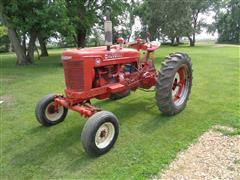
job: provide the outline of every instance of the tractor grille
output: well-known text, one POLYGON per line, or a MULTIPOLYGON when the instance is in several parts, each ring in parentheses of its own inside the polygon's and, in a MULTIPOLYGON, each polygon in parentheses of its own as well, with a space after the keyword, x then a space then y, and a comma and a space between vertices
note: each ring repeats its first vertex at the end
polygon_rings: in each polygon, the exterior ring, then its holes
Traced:
POLYGON ((84 76, 83 65, 83 61, 63 61, 64 69, 65 79, 66 87, 69 89, 76 91, 80 91, 84 89, 84 76))

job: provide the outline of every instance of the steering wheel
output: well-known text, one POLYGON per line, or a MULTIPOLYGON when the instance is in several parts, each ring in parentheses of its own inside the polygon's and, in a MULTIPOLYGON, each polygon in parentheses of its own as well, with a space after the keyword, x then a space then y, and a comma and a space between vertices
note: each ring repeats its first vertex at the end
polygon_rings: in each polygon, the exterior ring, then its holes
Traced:
POLYGON ((143 40, 139 38, 138 37, 137 41, 130 43, 128 43, 128 47, 129 46, 138 50, 147 50, 148 52, 152 52, 159 48, 160 45, 162 45, 158 42, 154 41, 150 42, 146 42, 143 40))
POLYGON ((140 38, 137 38, 136 41, 130 42, 128 44, 129 46, 134 45, 140 44, 144 44, 146 42, 142 39, 140 38))
POLYGON ((149 52, 153 52, 159 48, 161 44, 162 43, 155 41, 151 41, 153 42, 146 43, 147 49, 145 49, 149 52))
POLYGON ((140 38, 137 38, 137 40, 133 42, 126 44, 132 48, 139 50, 142 49, 146 49, 144 47, 145 41, 140 38))

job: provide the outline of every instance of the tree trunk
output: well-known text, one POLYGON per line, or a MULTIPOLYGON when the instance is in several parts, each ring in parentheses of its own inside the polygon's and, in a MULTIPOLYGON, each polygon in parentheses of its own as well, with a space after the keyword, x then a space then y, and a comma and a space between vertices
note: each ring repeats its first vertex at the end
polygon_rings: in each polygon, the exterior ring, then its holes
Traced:
POLYGON ((180 37, 178 35, 176 38, 176 45, 179 45, 180 43, 180 37))
POLYGON ((195 46, 195 34, 193 38, 190 36, 188 36, 189 42, 190 42, 190 46, 193 46, 191 47, 195 46))
POLYGON ((239 44, 240 42, 240 32, 238 30, 236 37, 236 43, 239 44))
POLYGON ((39 45, 40 43, 41 55, 39 56, 44 57, 48 56, 48 53, 46 45, 46 39, 45 39, 40 35, 38 35, 39 45))
POLYGON ((74 45, 76 48, 77 46, 77 39, 76 35, 73 35, 74 45))
POLYGON ((10 40, 9 48, 9 52, 15 52, 13 50, 13 46, 10 40))
POLYGON ((86 36, 87 34, 85 29, 83 28, 78 27, 77 31, 76 29, 77 37, 77 46, 80 48, 84 48, 85 46, 86 36))
POLYGON ((174 46, 175 40, 175 38, 171 38, 171 45, 174 46))
POLYGON ((30 64, 30 63, 27 58, 21 45, 20 38, 19 38, 17 33, 15 29, 11 28, 11 27, 8 22, 6 17, 3 12, 3 5, 0 0, 0 19, 3 24, 8 28, 8 33, 9 39, 13 48, 14 48, 14 52, 16 53, 17 59, 17 64, 20 65, 25 65, 30 64))
POLYGON ((23 49, 21 45, 18 36, 17 38, 17 34, 16 31, 10 28, 8 28, 8 35, 11 42, 13 46, 15 52, 17 56, 17 64, 20 65, 26 65, 31 64, 31 63, 26 56, 26 54, 25 54, 23 49))
POLYGON ((35 42, 37 37, 37 32, 34 30, 33 29, 30 33, 30 37, 28 49, 27 58, 29 62, 33 63, 34 59, 35 42))
POLYGON ((26 54, 27 49, 26 48, 26 34, 24 32, 22 40, 22 45, 24 53, 26 54))
POLYGON ((189 46, 195 46, 195 32, 193 33, 192 44, 189 46))
POLYGON ((37 53, 37 59, 40 60, 40 56, 38 48, 35 43, 34 48, 35 46, 35 50, 37 53))
POLYGON ((95 47, 99 46, 98 45, 98 41, 95 37, 95 47))
POLYGON ((193 25, 194 31, 192 35, 191 41, 190 42, 190 46, 193 46, 191 47, 195 46, 195 40, 196 42, 195 38, 197 30, 197 21, 200 10, 198 9, 196 13, 197 14, 193 14, 193 25))
POLYGON ((190 41, 190 46, 193 47, 195 46, 195 44, 193 40, 190 41))

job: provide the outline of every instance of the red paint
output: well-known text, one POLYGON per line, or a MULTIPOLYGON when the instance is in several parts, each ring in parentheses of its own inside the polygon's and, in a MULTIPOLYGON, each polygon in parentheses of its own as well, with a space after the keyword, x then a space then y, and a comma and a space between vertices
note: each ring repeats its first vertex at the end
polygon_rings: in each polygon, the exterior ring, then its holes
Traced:
POLYGON ((173 100, 175 101, 173 102, 176 102, 180 99, 184 89, 185 83, 185 67, 182 67, 177 71, 179 75, 179 79, 178 83, 176 80, 173 84, 173 90, 178 86, 179 88, 173 100))
MULTIPOLYGON (((155 80, 157 73, 153 63, 149 58, 150 53, 154 52, 159 46, 152 46, 143 42, 140 38, 136 43, 129 44, 130 48, 123 48, 119 45, 112 45, 110 51, 107 51, 105 46, 101 47, 66 50, 63 54, 62 59, 64 70, 66 87, 65 91, 66 97, 58 96, 55 99, 55 110, 60 105, 78 112, 82 115, 88 117, 92 115, 99 110, 87 103, 91 98, 104 99, 109 97, 111 93, 122 92, 129 89, 131 90, 135 90, 139 87, 148 89, 155 85, 156 81, 155 80), (144 58, 140 62, 140 54, 139 50, 146 50, 147 52, 144 58)), ((122 42, 123 39, 117 39, 122 42)))
POLYGON ((123 44, 124 42, 124 38, 120 37, 117 39, 117 43, 119 44, 123 44))

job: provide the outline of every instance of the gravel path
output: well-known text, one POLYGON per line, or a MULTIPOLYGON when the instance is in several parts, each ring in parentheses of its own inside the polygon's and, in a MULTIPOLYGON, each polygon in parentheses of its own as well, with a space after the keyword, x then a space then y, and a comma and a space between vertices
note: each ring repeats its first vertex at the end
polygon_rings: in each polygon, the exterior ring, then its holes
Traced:
MULTIPOLYGON (((215 179, 216 180, 240 180, 240 136, 226 136, 221 133, 214 130, 210 130, 202 135, 198 140, 197 143, 191 145, 186 151, 179 153, 176 159, 170 164, 169 168, 162 172, 159 177, 153 179, 170 180, 200 180, 204 179, 209 180, 215 179)), ((227 130, 232 130, 223 126, 218 126, 213 129, 220 128, 227 130)))

